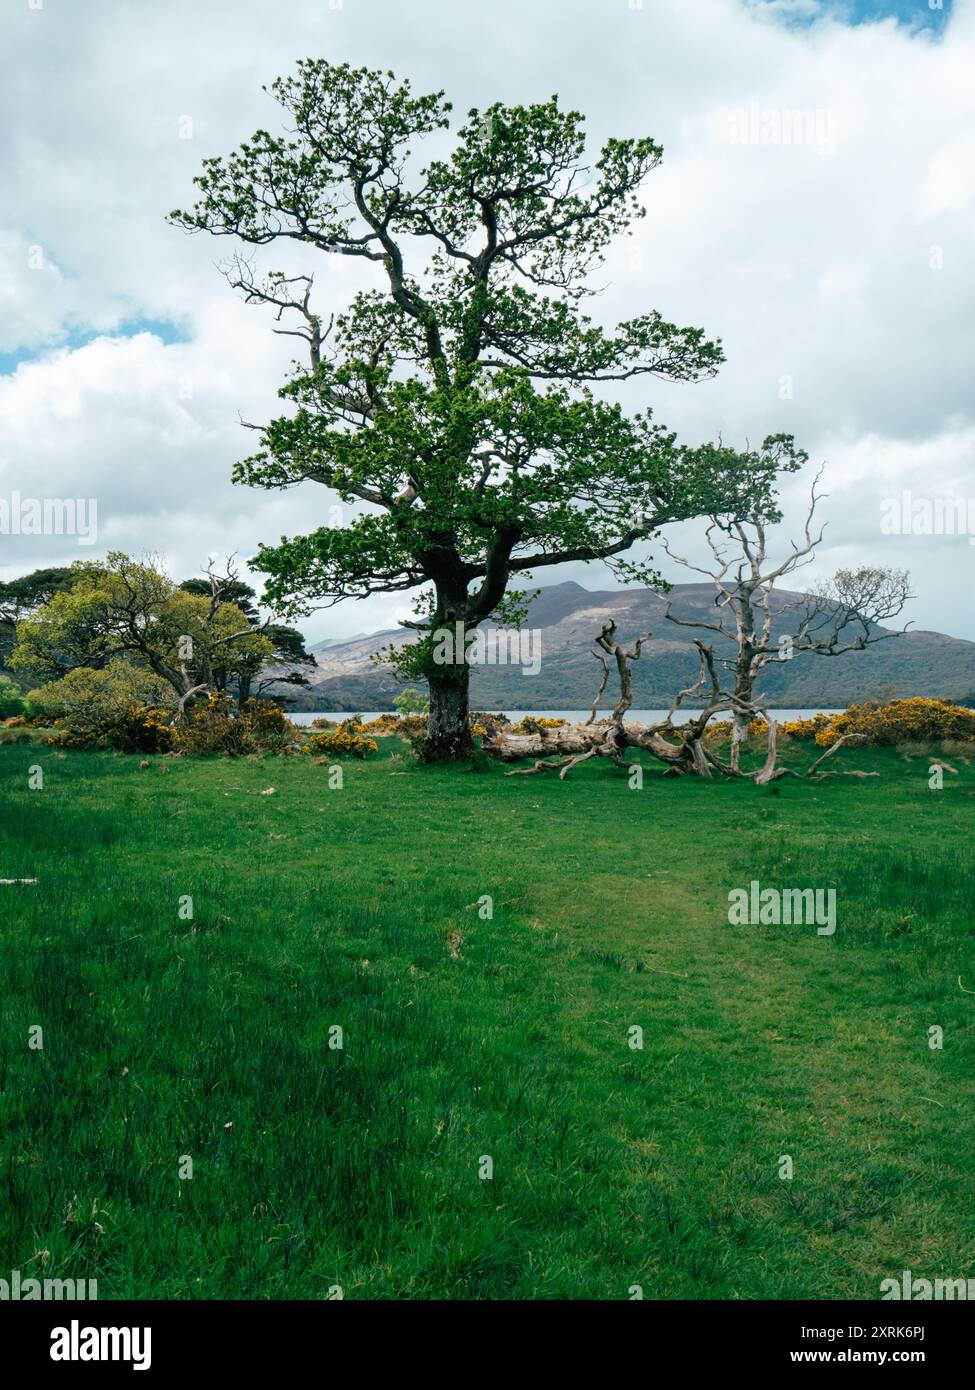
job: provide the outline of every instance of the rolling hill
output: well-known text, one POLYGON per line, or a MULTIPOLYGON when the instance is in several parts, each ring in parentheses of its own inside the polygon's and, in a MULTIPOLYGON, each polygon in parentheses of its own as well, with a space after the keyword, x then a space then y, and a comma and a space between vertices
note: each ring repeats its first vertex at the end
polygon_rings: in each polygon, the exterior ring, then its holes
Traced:
MULTIPOLYGON (((667 706, 675 692, 695 678, 698 669, 692 638, 709 636, 665 621, 666 599, 646 588, 591 592, 573 581, 542 588, 529 607, 527 626, 540 631, 541 663, 536 676, 510 665, 475 666, 472 671, 472 707, 483 709, 526 708, 582 708, 591 702, 601 672, 590 654, 594 637, 606 620, 614 618, 624 641, 650 631, 653 635, 633 669, 635 707, 667 706)), ((779 707, 843 706, 865 698, 921 695, 967 700, 975 689, 975 644, 936 632, 912 630, 866 649, 833 657, 803 655, 765 668, 760 690, 779 707)), ((413 634, 400 628, 339 641, 328 639, 313 649, 318 668, 298 707, 323 710, 386 709, 403 685, 390 670, 369 660, 381 648, 414 640, 413 634)), ((714 610, 714 590, 708 583, 677 585, 670 592, 675 617, 709 619, 714 610)), ((773 610, 778 612, 802 596, 785 590, 773 596, 773 610)), ((781 614, 775 634, 788 632, 791 614, 781 614)))

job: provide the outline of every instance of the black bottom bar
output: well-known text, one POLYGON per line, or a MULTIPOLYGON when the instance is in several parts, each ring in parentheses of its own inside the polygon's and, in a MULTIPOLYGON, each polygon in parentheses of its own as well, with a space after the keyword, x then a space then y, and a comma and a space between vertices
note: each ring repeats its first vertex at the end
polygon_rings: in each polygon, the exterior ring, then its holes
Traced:
POLYGON ((306 1365, 328 1372, 337 1355, 374 1373, 387 1350, 391 1369, 434 1368, 460 1331, 476 1338, 475 1369, 480 1380, 494 1363, 502 1374, 510 1373, 515 1353, 506 1332, 519 1331, 519 1346, 535 1349, 531 1361, 543 1359, 550 1374, 563 1366, 578 1373, 578 1353, 607 1357, 606 1368, 631 1347, 645 1371, 659 1368, 786 1371, 797 1366, 874 1366, 948 1370, 968 1352, 972 1320, 965 1302, 728 1302, 609 1304, 599 1303, 498 1303, 479 1309, 472 1304, 372 1303, 349 1300, 316 1303, 0 1302, 0 1330, 7 1365, 12 1355, 22 1374, 37 1371, 67 1381, 86 1373, 132 1375, 141 1362, 142 1373, 164 1377, 217 1370, 257 1374, 306 1365), (604 1329, 612 1342, 592 1341, 604 1329), (96 1351, 99 1359, 79 1359, 96 1351))

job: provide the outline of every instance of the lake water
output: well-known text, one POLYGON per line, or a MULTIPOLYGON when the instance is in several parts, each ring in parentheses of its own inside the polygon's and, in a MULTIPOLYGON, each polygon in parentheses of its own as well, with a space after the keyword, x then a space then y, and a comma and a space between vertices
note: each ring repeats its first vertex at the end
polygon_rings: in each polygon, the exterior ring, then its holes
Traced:
MULTIPOLYGON (((549 718, 562 718, 574 722, 583 722, 589 718, 590 710, 506 710, 502 712, 515 723, 527 715, 549 718)), ((358 713, 365 722, 378 718, 382 711, 366 712, 359 711, 345 712, 295 712, 287 716, 297 725, 306 726, 319 717, 338 722, 358 713)), ((836 708, 819 709, 774 709, 770 712, 778 722, 812 718, 816 713, 833 714, 842 712, 836 708)), ((626 715, 627 720, 648 724, 664 721, 667 710, 629 709, 626 715)), ((674 714, 674 722, 679 723, 698 712, 692 709, 681 709, 674 714)), ((612 712, 610 708, 597 710, 597 717, 607 716, 612 712)), ((728 718, 728 714, 720 714, 718 718, 728 718)))

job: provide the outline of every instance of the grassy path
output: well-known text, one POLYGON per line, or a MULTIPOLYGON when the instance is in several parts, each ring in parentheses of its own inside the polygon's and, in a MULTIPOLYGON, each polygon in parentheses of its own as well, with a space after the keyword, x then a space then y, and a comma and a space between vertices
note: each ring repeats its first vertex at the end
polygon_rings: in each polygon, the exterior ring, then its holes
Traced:
POLYGON ((568 782, 420 769, 388 743, 377 761, 347 766, 343 790, 329 791, 326 769, 301 761, 153 760, 0 748, 1 877, 38 877, 38 885, 0 887, 0 1148, 5 1198, 0 1216, 0 1266, 98 1279, 100 1297, 323 1297, 338 1284, 348 1297, 626 1297, 634 1284, 648 1297, 874 1297, 889 1274, 960 1276, 972 1272, 973 1056, 975 985, 971 849, 975 768, 963 761, 943 793, 928 790, 925 760, 878 753, 845 754, 842 767, 881 770, 882 777, 756 787, 647 778, 639 793, 604 766, 581 766, 568 782), (756 878, 771 886, 837 888, 837 934, 818 938, 813 927, 729 926, 727 892, 756 878), (27 767, 44 766, 44 790, 27 790, 27 767), (944 1028, 943 1050, 928 1048, 930 1026, 944 1028), (43 1027, 43 1049, 26 1046, 32 1025, 43 1027), (643 1049, 627 1045, 632 1026, 643 1028, 643 1049), (795 1164, 791 1181, 778 1176, 783 1154, 795 1164), (193 896, 192 921, 178 915, 184 896, 193 896))

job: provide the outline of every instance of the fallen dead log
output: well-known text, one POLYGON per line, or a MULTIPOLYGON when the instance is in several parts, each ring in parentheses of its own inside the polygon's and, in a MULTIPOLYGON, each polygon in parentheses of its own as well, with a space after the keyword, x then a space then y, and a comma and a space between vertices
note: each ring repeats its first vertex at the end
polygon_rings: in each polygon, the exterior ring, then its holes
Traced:
POLYGON ((620 765, 626 764, 625 752, 630 749, 641 749, 680 771, 695 771, 706 778, 711 776, 711 757, 699 739, 674 743, 662 736, 657 727, 633 723, 616 724, 604 721, 594 724, 572 724, 528 734, 516 734, 502 728, 485 738, 482 745, 485 752, 503 762, 515 762, 531 756, 537 760, 533 767, 516 769, 506 775, 527 774, 547 768, 562 768, 562 775, 578 762, 596 756, 606 757, 620 765))
MULTIPOLYGON (((554 769, 563 780, 577 764, 601 756, 624 768, 628 765, 627 750, 640 749, 668 765, 669 776, 688 774, 710 779, 715 771, 725 776, 752 780, 760 786, 787 776, 800 777, 793 769, 777 766, 777 723, 761 703, 741 701, 736 695, 721 690, 710 646, 695 641, 701 661, 699 679, 677 694, 664 720, 654 726, 625 721, 624 715, 632 703, 632 675, 629 662, 638 660, 649 634, 637 640, 632 651, 627 651, 615 640, 615 622, 609 622, 595 639, 600 651, 592 653, 603 666, 603 676, 587 722, 539 728, 535 732, 517 733, 502 724, 492 726, 482 742, 483 752, 505 763, 534 758, 532 766, 511 769, 504 775, 531 775, 554 769), (724 763, 704 741, 709 720, 722 711, 750 718, 761 717, 767 724, 767 753, 764 765, 758 771, 742 772, 733 756, 731 764, 724 763), (601 652, 615 659, 621 690, 610 718, 596 721, 596 707, 607 682, 610 667, 601 652), (710 702, 681 725, 673 724, 673 717, 684 700, 698 694, 709 684, 710 702)), ((802 776, 829 776, 817 770, 846 741, 862 736, 847 733, 838 738, 802 776)))
POLYGON ((605 735, 599 725, 567 725, 559 728, 545 729, 538 733, 514 734, 502 728, 485 738, 482 745, 485 751, 504 762, 517 761, 526 757, 569 755, 585 752, 602 742, 605 735))

